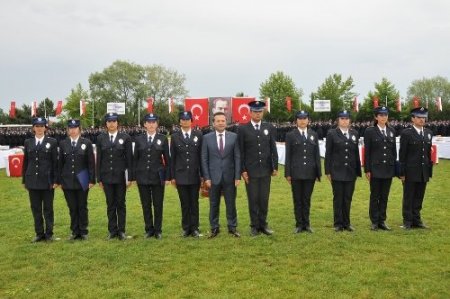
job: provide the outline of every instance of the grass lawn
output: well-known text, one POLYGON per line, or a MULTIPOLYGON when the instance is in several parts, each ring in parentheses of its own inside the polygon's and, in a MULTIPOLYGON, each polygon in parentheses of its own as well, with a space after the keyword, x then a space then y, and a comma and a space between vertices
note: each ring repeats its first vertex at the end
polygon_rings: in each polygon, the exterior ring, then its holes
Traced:
POLYGON ((127 233, 136 237, 126 241, 107 241, 106 203, 101 189, 94 186, 89 195, 90 240, 83 242, 66 241, 70 233, 68 209, 60 188, 55 192, 55 236, 62 239, 51 243, 30 244, 34 234, 32 217, 27 193, 19 178, 7 178, 3 170, 0 175, 0 298, 127 298, 172 297, 195 298, 199 297, 298 298, 322 297, 333 298, 450 298, 450 161, 442 160, 434 169, 434 177, 428 185, 422 213, 423 220, 431 229, 406 231, 401 230, 401 182, 396 178, 391 189, 387 222, 394 230, 371 232, 368 216, 369 185, 366 179, 358 179, 353 200, 351 220, 356 232, 333 232, 333 220, 331 187, 325 176, 316 186, 311 207, 311 223, 316 233, 294 235, 294 218, 290 187, 284 179, 284 169, 280 166, 280 175, 273 179, 268 220, 275 234, 269 237, 265 236, 250 237, 248 208, 244 186, 239 187, 237 200, 240 240, 226 234, 225 208, 222 202, 221 213, 222 233, 215 239, 207 240, 209 203, 204 197, 200 201, 200 226, 204 236, 199 239, 181 237, 179 200, 175 188, 169 185, 166 190, 162 240, 144 239, 143 217, 136 185, 129 189, 127 196, 127 233))

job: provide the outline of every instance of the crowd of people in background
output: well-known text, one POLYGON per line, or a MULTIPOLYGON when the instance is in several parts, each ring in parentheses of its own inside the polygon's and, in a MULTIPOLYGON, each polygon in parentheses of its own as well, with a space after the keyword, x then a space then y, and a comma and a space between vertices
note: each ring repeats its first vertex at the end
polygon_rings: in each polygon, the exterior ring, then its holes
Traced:
MULTIPOLYGON (((23 146, 26 139, 33 136, 31 127, 5 127, 0 129, 0 145, 7 145, 11 147, 23 146)), ((450 120, 441 120, 439 121, 431 121, 426 124, 426 128, 430 129, 433 133, 433 136, 450 136, 450 120)), ((327 121, 311 121, 310 128, 317 133, 319 140, 325 138, 329 129, 336 127, 335 123, 331 120, 327 121)), ((277 142, 285 142, 286 134, 295 128, 295 124, 289 123, 280 124, 272 123, 275 126, 277 135, 277 142)), ((93 128, 89 127, 82 130, 82 137, 89 139, 94 144, 96 144, 98 135, 106 130, 102 127, 93 128)), ((129 134, 133 141, 138 136, 145 132, 144 126, 122 126, 119 131, 129 134)), ((49 127, 47 134, 59 141, 63 140, 67 135, 66 128, 55 128, 49 127)), ((391 120, 388 125, 396 131, 396 136, 400 136, 402 130, 411 126, 410 122, 391 120)), ((351 124, 352 128, 358 132, 359 136, 364 136, 365 130, 373 124, 370 120, 365 122, 355 122, 351 124)), ((167 128, 163 126, 159 126, 159 133, 167 136, 180 130, 179 125, 175 125, 171 128, 167 128)), ((227 130, 238 133, 239 123, 228 125, 227 130)), ((201 128, 195 128, 201 130, 204 135, 212 131, 212 126, 201 128)))

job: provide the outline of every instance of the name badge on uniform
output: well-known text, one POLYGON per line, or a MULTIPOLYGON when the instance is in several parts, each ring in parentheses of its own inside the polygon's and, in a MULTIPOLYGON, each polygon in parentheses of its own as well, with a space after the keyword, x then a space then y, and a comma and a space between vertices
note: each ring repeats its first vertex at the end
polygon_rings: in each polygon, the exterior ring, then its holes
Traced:
POLYGON ((431 140, 431 134, 428 134, 428 139, 431 140))
POLYGON ((159 140, 156 141, 157 145, 161 145, 161 140, 157 139, 159 140))
POLYGON ((314 136, 310 136, 311 141, 314 141, 314 136))
POLYGON ((267 129, 265 129, 264 132, 265 135, 269 135, 267 134, 269 133, 267 129))
POLYGON ((46 146, 45 144, 46 149, 50 149, 51 145, 50 143, 46 143, 46 146))
POLYGON ((197 142, 198 141, 198 137, 196 135, 193 139, 194 142, 197 142))
POLYGON ((86 149, 86 145, 84 144, 82 144, 81 147, 82 150, 85 150, 86 149))
POLYGON ((391 138, 394 137, 393 133, 391 132, 390 131, 390 136, 391 138))
POLYGON ((352 135, 351 137, 353 141, 356 141, 356 139, 355 135, 352 135))
POLYGON ((119 139, 118 141, 120 145, 121 143, 121 146, 124 142, 124 140, 123 139, 119 139))

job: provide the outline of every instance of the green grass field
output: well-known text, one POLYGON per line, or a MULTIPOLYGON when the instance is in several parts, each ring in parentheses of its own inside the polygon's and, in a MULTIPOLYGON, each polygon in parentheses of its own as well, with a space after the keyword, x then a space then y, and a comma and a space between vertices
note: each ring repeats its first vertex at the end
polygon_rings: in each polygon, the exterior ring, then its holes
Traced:
POLYGON ((450 298, 450 187, 450 161, 442 160, 434 169, 434 177, 428 185, 422 213, 423 220, 431 229, 406 231, 401 230, 401 184, 398 178, 394 181, 388 206, 388 224, 394 229, 390 232, 371 232, 368 216, 369 185, 366 179, 358 179, 352 207, 352 223, 357 231, 338 233, 333 232, 332 196, 330 184, 325 177, 316 185, 311 207, 311 222, 315 234, 293 234, 294 225, 293 206, 289 186, 283 177, 284 169, 280 167, 280 175, 273 179, 268 220, 275 232, 273 236, 250 237, 248 207, 243 184, 239 187, 237 199, 240 239, 233 238, 226 233, 225 209, 222 202, 221 215, 222 233, 215 239, 207 239, 209 202, 203 197, 200 201, 200 224, 204 238, 181 238, 179 201, 174 187, 168 186, 166 190, 162 240, 144 239, 143 218, 136 185, 129 189, 127 196, 127 234, 137 236, 127 241, 107 241, 106 203, 101 189, 96 187, 91 190, 89 202, 90 234, 88 241, 67 242, 69 234, 69 214, 61 189, 55 192, 55 236, 62 239, 51 243, 30 244, 34 234, 32 217, 26 190, 22 188, 20 178, 7 178, 2 170, 0 177, 0 298, 126 298, 171 297, 194 298, 201 297, 288 298, 450 298))

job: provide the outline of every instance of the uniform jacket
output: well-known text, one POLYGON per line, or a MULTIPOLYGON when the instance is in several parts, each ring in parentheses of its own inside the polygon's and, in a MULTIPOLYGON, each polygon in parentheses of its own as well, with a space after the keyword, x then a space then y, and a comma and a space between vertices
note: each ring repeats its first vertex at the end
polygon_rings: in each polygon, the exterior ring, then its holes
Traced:
POLYGON ((285 149, 286 156, 285 159, 285 177, 290 177, 293 179, 303 179, 301 180, 310 179, 308 180, 320 179, 322 174, 321 165, 319 143, 318 136, 313 130, 309 129, 307 131, 307 137, 305 142, 302 136, 297 128, 286 134, 285 149))
POLYGON ((276 145, 276 130, 270 123, 261 122, 261 126, 259 130, 256 130, 253 126, 251 122, 247 123, 247 124, 240 126, 238 131, 239 145, 241 153, 241 172, 248 172, 249 177, 259 177, 270 176, 274 170, 278 170, 278 155, 276 145))
POLYGON ((330 129, 327 134, 326 141, 325 166, 325 175, 331 175, 332 180, 339 181, 355 181, 357 176, 361 176, 361 167, 358 142, 359 138, 358 133, 353 129, 348 129, 349 138, 345 137, 340 129, 336 128, 337 129, 330 129))
POLYGON ((46 136, 45 135, 39 147, 36 146, 36 141, 34 137, 26 140, 24 144, 24 158, 22 172, 22 181, 27 189, 42 190, 51 189, 53 184, 57 183, 58 169, 58 156, 57 141, 53 138, 46 136))
POLYGON ((225 146, 223 155, 220 153, 218 145, 216 131, 204 135, 202 143, 202 149, 201 160, 202 172, 205 180, 211 180, 214 185, 220 184, 223 178, 224 183, 229 184, 234 183, 234 180, 240 180, 240 169, 241 165, 239 145, 238 141, 237 134, 226 131, 224 133, 225 146))
POLYGON ((125 178, 125 171, 128 170, 128 181, 134 181, 133 176, 132 161, 133 157, 131 137, 125 133, 118 132, 113 144, 110 140, 109 134, 103 133, 98 137, 96 146, 97 160, 97 165, 96 170, 98 183, 115 184, 124 182, 125 178))
POLYGON ((392 178, 395 174, 395 166, 397 155, 395 133, 393 128, 386 126, 386 136, 385 138, 377 125, 366 129, 364 136, 364 163, 365 173, 370 172, 372 177, 377 178, 392 178))
POLYGON ((169 147, 167 139, 164 135, 157 133, 154 137, 151 144, 148 143, 147 132, 136 137, 135 142, 133 161, 134 165, 133 169, 135 173, 134 177, 138 184, 149 185, 164 184, 164 181, 170 180, 170 160, 169 147))
POLYGON ((176 180, 176 185, 191 185, 200 183, 201 171, 201 161, 202 133, 196 130, 192 130, 189 139, 186 141, 181 130, 174 133, 171 137, 170 153, 171 155, 171 177, 176 180))
POLYGON ((72 149, 71 139, 68 137, 60 142, 59 147, 59 160, 58 183, 65 189, 77 190, 82 188, 77 176, 81 171, 86 170, 88 171, 89 179, 89 183, 94 184, 95 182, 95 158, 93 150, 92 142, 88 139, 81 137, 78 138, 75 148, 72 149))
POLYGON ((407 128, 402 131, 400 139, 399 159, 400 165, 400 176, 405 176, 407 181, 418 182, 427 182, 432 176, 431 145, 432 147, 432 131, 425 128, 423 130, 424 134, 423 139, 412 126, 411 128, 407 128))

